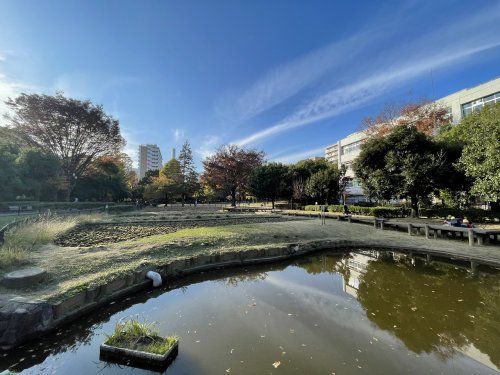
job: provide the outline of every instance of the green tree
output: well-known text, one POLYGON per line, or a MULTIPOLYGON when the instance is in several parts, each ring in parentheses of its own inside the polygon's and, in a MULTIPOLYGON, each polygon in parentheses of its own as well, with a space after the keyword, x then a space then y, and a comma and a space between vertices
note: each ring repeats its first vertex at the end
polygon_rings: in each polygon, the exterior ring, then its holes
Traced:
POLYGON ((272 208, 274 209, 276 200, 286 194, 288 167, 280 163, 269 163, 258 167, 253 170, 250 176, 248 185, 250 193, 259 198, 270 199, 272 203, 272 208))
POLYGON ((308 159, 299 161, 294 164, 292 168, 295 176, 305 181, 314 174, 322 170, 328 169, 331 164, 324 158, 317 158, 313 159, 308 159))
POLYGON ((54 200, 56 197, 57 187, 56 182, 60 172, 60 161, 55 155, 45 153, 40 150, 32 148, 23 148, 20 152, 15 161, 18 175, 22 183, 21 189, 23 193, 37 200, 54 200))
POLYGON ((19 193, 21 186, 21 182, 18 176, 17 169, 15 161, 19 153, 19 148, 14 144, 1 141, 0 146, 0 201, 5 201, 13 199, 19 193))
POLYGON ((428 136, 418 131, 414 125, 407 126, 397 126, 386 137, 373 137, 362 145, 360 154, 353 164, 353 169, 364 190, 369 196, 384 200, 395 198, 406 198, 410 200, 412 209, 412 216, 418 216, 419 199, 423 199, 440 187, 440 174, 446 166, 445 150, 428 136))
POLYGON ((339 182, 342 175, 336 165, 331 164, 325 169, 323 169, 311 175, 306 184, 306 191, 311 197, 327 204, 330 204, 338 201, 339 189, 340 189, 339 182))
POLYGON ((189 142, 185 141, 179 154, 179 159, 180 167, 182 178, 181 186, 180 188, 181 192, 182 204, 184 205, 187 197, 192 197, 199 187, 198 179, 198 175, 195 169, 193 160, 192 151, 189 142))
POLYGON ((145 176, 139 180, 136 186, 135 185, 132 191, 132 195, 134 199, 146 199, 144 195, 147 186, 153 183, 154 179, 158 177, 159 177, 159 170, 149 170, 145 172, 145 176))
POLYGON ((141 185, 147 185, 153 182, 153 180, 155 177, 159 177, 160 170, 149 170, 145 172, 145 176, 141 179, 139 180, 138 184, 141 185))
POLYGON ((82 177, 78 179, 74 189, 72 195, 83 201, 117 201, 129 197, 130 193, 130 188, 127 183, 126 169, 123 161, 120 157, 104 156, 95 160, 82 177))
POLYGON ((293 206, 293 200, 297 201, 300 203, 304 203, 304 201, 314 199, 307 194, 306 186, 308 179, 314 174, 322 170, 326 170, 330 165, 325 158, 317 158, 313 159, 308 159, 299 161, 290 167, 289 177, 287 178, 290 180, 289 187, 289 195, 292 200, 292 208, 293 206))
POLYGON ((445 151, 445 162, 438 176, 438 185, 442 186, 436 194, 436 197, 441 199, 443 205, 454 208, 465 209, 473 202, 471 191, 473 179, 465 175, 465 172, 458 163, 463 151, 463 143, 445 137, 440 133, 434 140, 439 143, 440 147, 445 151))
POLYGON ((453 127, 443 135, 443 137, 463 144, 463 151, 458 163, 458 166, 464 170, 466 175, 472 179, 472 187, 471 192, 487 200, 498 203, 500 196, 500 103, 486 106, 480 111, 474 112, 463 119, 459 125, 453 127))
POLYGON ((125 142, 121 135, 118 120, 106 114, 101 106, 95 105, 90 102, 65 97, 61 92, 55 95, 21 94, 14 99, 10 99, 5 102, 12 112, 6 116, 11 133, 15 135, 16 139, 30 147, 39 149, 47 154, 56 155, 60 161, 63 175, 66 179, 66 199, 69 199, 71 190, 76 180, 83 176, 94 160, 102 156, 111 155, 117 155, 125 142))
POLYGON ((163 174, 158 175, 160 176, 153 178, 153 182, 145 186, 144 191, 144 198, 148 200, 152 200, 158 203, 168 203, 179 198, 179 183, 163 174))
POLYGON ((166 203, 177 200, 181 197, 183 177, 179 160, 173 158, 166 163, 160 171, 158 178, 153 178, 152 183, 146 186, 144 196, 147 199, 152 199, 166 203))

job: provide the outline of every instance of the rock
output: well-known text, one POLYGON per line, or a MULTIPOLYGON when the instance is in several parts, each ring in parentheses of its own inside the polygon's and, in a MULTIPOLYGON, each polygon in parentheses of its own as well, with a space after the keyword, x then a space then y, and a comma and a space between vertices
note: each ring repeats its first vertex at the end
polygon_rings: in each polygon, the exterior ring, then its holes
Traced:
POLYGON ((0 294, 0 348, 7 349, 17 345, 27 339, 36 336, 38 332, 42 331, 51 325, 53 321, 52 305, 44 301, 35 301, 20 297, 11 297, 0 294))
POLYGON ((8 288, 25 288, 33 286, 40 282, 46 277, 47 273, 44 269, 38 268, 29 268, 11 272, 5 275, 3 281, 4 286, 8 288))

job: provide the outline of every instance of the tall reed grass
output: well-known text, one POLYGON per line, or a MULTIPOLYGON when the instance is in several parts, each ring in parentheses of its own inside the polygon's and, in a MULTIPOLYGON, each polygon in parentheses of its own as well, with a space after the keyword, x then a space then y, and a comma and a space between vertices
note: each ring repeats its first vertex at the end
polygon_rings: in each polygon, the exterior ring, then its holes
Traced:
POLYGON ((30 254, 38 248, 39 246, 53 242, 57 236, 71 229, 80 223, 95 221, 99 219, 101 215, 97 214, 95 215, 63 216, 42 216, 12 228, 5 233, 5 242, 0 248, 0 268, 6 270, 18 267, 29 263, 30 254))

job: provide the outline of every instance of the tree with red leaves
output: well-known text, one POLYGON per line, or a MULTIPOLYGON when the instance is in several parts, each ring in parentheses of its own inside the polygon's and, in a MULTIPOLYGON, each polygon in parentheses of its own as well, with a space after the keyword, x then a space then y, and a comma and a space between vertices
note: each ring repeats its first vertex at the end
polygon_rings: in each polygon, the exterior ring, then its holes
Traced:
POLYGON ((450 124, 451 120, 451 116, 447 108, 438 103, 426 100, 422 100, 417 102, 400 105, 389 104, 384 107, 379 115, 375 117, 367 117, 363 120, 362 127, 367 135, 371 137, 380 137, 385 136, 391 132, 396 126, 403 126, 414 125, 416 130, 429 136, 436 135, 441 127, 450 124))
POLYGON ((237 194, 243 194, 248 182, 249 177, 255 167, 262 165, 264 154, 255 150, 246 150, 233 145, 221 147, 214 155, 206 158, 203 162, 204 171, 201 177, 202 183, 216 191, 220 191, 231 196, 231 205, 235 207, 237 194))

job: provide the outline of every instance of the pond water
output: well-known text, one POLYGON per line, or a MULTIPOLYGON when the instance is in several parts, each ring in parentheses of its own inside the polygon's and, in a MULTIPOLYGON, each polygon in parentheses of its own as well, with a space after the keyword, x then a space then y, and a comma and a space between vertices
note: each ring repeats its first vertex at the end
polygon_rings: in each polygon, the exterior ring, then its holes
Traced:
POLYGON ((0 371, 7 368, 25 374, 146 374, 151 372, 99 361, 99 347, 119 319, 136 315, 158 322, 161 334, 175 333, 181 337, 179 355, 165 373, 172 374, 477 374, 497 373, 500 366, 500 276, 493 272, 472 276, 466 269, 459 266, 436 262, 428 265, 400 254, 364 251, 350 254, 324 253, 286 263, 200 275, 163 289, 128 298, 43 338, 39 341, 4 354, 0 361, 0 371))

